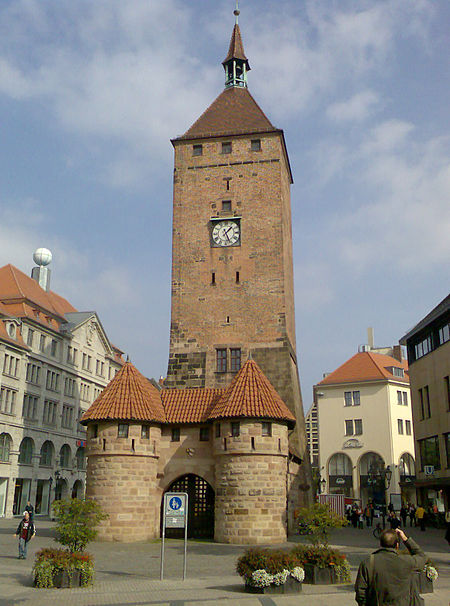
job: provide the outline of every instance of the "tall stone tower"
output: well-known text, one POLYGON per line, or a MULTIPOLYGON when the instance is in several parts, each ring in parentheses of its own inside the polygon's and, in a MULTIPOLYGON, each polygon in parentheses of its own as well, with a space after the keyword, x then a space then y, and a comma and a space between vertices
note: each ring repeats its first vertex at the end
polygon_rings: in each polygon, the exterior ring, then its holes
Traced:
POLYGON ((235 11, 236 19, 227 56, 223 62, 225 73, 225 89, 183 136, 172 140, 175 154, 173 208, 172 288, 170 350, 166 387, 220 387, 228 385, 244 360, 251 356, 256 361, 296 418, 297 424, 290 441, 291 449, 304 461, 305 487, 309 481, 309 462, 305 456, 306 444, 303 412, 297 365, 295 326, 290 192, 292 177, 283 131, 273 126, 249 92, 246 81, 250 66, 245 53, 237 20, 239 11, 235 11))

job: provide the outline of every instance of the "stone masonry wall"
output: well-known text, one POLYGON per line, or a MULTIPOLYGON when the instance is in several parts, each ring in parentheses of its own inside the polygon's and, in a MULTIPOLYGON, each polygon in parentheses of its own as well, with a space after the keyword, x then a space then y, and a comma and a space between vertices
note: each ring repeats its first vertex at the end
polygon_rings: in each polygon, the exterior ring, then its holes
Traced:
POLYGON ((232 437, 228 431, 229 423, 221 421, 221 436, 214 439, 214 450, 216 458, 215 540, 219 542, 238 544, 280 543, 286 540, 286 514, 287 454, 288 448, 287 429, 284 424, 272 423, 272 436, 262 436, 262 424, 258 422, 240 420, 240 437, 232 437))
POLYGON ((150 426, 150 436, 147 440, 141 437, 141 424, 129 424, 129 438, 118 438, 118 424, 114 422, 98 423, 98 437, 92 437, 92 423, 89 424, 87 446, 88 460, 86 482, 86 497, 95 499, 110 516, 100 525, 99 539, 107 541, 132 542, 149 540, 159 536, 159 495, 156 489, 157 468, 161 433, 160 426, 150 426))

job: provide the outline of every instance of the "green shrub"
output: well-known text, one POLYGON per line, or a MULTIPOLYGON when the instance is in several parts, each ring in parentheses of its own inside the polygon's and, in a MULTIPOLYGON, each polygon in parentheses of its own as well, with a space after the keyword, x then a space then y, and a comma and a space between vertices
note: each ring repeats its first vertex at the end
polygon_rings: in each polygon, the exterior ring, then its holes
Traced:
POLYGON ((98 532, 97 528, 101 521, 105 520, 108 516, 95 501, 90 500, 68 499, 56 501, 53 504, 54 513, 56 521, 56 536, 55 540, 61 544, 67 546, 71 552, 79 552, 83 551, 89 542, 93 541, 96 537, 98 532))
POLYGON ((307 564, 314 565, 320 568, 324 568, 332 566, 341 566, 347 561, 345 555, 338 550, 328 547, 330 546, 316 545, 297 545, 292 551, 302 567, 307 564))
POLYGON ((327 546, 329 537, 330 529, 339 528, 347 525, 348 521, 343 517, 335 513, 328 504, 316 503, 308 508, 301 508, 299 512, 298 521, 300 526, 307 529, 308 533, 308 540, 314 545, 318 545, 327 546))
POLYGON ((236 569, 237 573, 248 581, 251 577, 253 572, 257 570, 264 570, 271 575, 282 573, 284 569, 291 571, 295 568, 301 565, 300 561, 296 554, 291 551, 278 549, 278 550, 258 548, 246 550, 245 554, 238 559, 236 569))

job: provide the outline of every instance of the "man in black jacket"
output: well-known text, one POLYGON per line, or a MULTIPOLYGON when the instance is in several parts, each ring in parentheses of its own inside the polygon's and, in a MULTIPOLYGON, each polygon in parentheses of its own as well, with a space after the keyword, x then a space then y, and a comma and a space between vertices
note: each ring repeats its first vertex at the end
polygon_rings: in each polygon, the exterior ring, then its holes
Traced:
POLYGON ((24 516, 19 525, 14 536, 19 536, 19 554, 18 559, 26 559, 27 551, 27 545, 30 540, 35 536, 35 528, 34 524, 31 520, 28 511, 24 511, 24 516))

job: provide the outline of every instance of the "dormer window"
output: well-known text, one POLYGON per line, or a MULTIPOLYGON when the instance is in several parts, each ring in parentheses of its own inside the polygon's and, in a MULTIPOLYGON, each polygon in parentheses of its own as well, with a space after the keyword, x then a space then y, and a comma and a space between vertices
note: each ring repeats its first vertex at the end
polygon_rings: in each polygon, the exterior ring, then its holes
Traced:
POLYGON ((16 337, 16 327, 14 323, 9 323, 7 328, 8 334, 11 338, 15 339, 16 337))
POLYGON ((393 375, 397 377, 404 377, 404 369, 399 367, 392 367, 389 369, 393 375))

